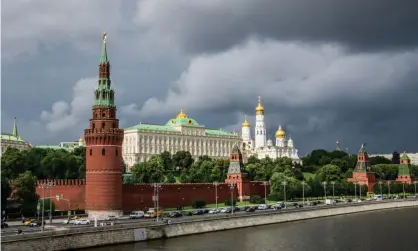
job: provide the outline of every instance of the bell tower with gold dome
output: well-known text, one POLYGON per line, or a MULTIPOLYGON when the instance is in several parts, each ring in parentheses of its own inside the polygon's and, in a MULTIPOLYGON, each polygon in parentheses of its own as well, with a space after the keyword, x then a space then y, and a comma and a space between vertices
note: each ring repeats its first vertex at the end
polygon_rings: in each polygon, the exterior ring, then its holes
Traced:
POLYGON ((264 108, 261 103, 261 98, 259 95, 258 100, 258 104, 255 109, 256 111, 256 115, 255 134, 255 148, 257 148, 262 147, 266 145, 266 132, 264 120, 264 108))
POLYGON ((286 133, 285 132, 282 128, 280 124, 279 127, 275 134, 276 140, 276 146, 281 147, 286 147, 285 141, 286 137, 286 133))
POLYGON ((243 142, 243 149, 245 150, 250 148, 251 146, 252 148, 251 137, 251 126, 247 119, 246 115, 245 118, 242 124, 242 129, 241 134, 243 142))

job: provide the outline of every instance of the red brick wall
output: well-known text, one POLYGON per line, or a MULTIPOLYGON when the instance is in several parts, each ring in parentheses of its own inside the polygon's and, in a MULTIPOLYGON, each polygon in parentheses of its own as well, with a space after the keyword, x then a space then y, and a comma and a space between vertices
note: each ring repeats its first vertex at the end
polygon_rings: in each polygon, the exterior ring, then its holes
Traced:
POLYGON ((57 210, 64 210, 62 211, 68 210, 69 204, 66 200, 62 200, 56 201, 55 196, 58 194, 62 194, 64 199, 69 200, 71 210, 84 210, 85 206, 85 180, 38 180, 37 183, 36 192, 40 198, 46 197, 46 198, 50 197, 54 197, 53 201, 54 204, 57 210), (55 186, 51 187, 51 195, 49 195, 49 189, 45 188, 43 195, 43 188, 40 188, 40 184, 48 182, 49 181, 54 182, 55 186))
MULTIPOLYGON (((215 203, 215 186, 210 183, 193 183, 189 184, 161 184, 159 192, 159 203, 162 208, 172 208, 191 205, 192 201, 196 199, 202 199, 208 204, 215 203)), ((122 195, 123 211, 127 212, 137 210, 145 209, 154 206, 152 199, 154 189, 151 184, 146 184, 130 185, 126 184, 122 186, 123 197, 122 195)), ((63 197, 70 200, 71 210, 81 210, 85 209, 85 180, 55 180, 55 186, 51 188, 51 196, 58 194, 63 194, 63 197)), ((218 201, 219 205, 223 205, 224 201, 231 198, 230 188, 224 183, 220 183, 217 187, 218 201)), ((251 195, 257 194, 264 198, 264 187, 262 182, 249 182, 249 190, 251 195)), ((68 210, 68 202, 61 200, 58 203, 54 197, 53 201, 57 210, 68 210)), ((43 197, 41 188, 39 188, 39 184, 47 181, 38 181, 38 185, 36 191, 39 196, 43 197)), ((45 197, 49 197, 49 189, 45 189, 45 197)), ((237 190, 235 187, 234 192, 234 199, 237 199, 237 190)), ((267 186, 267 194, 269 194, 269 186, 267 186)))

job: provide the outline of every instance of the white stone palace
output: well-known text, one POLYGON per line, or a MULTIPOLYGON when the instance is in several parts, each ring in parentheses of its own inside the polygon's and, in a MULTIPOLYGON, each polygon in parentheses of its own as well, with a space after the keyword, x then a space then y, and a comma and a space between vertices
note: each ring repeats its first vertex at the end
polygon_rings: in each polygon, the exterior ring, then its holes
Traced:
POLYGON ((212 158, 223 158, 228 157, 235 144, 241 145, 242 141, 241 136, 237 133, 233 133, 222 130, 210 129, 206 128, 202 125, 198 124, 194 119, 190 118, 184 113, 182 108, 175 118, 171 119, 164 125, 160 125, 141 123, 137 125, 124 129, 124 138, 122 148, 123 158, 129 173, 132 167, 137 163, 147 161, 154 155, 167 151, 173 154, 179 151, 189 151, 194 158, 204 155, 207 155, 212 158))
POLYGON ((286 137, 286 133, 280 125, 278 129, 275 134, 276 141, 274 145, 272 140, 267 140, 267 134, 264 121, 264 108, 261 104, 261 99, 259 96, 259 101, 257 107, 255 108, 256 114, 255 128, 254 129, 255 139, 251 139, 251 126, 246 117, 242 125, 242 145, 243 153, 246 158, 253 155, 261 159, 267 157, 274 158, 287 157, 291 158, 294 162, 302 164, 301 160, 298 155, 298 151, 295 147, 292 139, 286 137))

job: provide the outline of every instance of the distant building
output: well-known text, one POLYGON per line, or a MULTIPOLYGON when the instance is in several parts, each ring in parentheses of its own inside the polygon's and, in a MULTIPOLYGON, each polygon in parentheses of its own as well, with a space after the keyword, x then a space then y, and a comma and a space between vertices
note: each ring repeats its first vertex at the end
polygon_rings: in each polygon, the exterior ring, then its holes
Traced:
POLYGON ((21 150, 25 150, 31 148, 31 146, 28 142, 24 141, 18 133, 17 123, 15 118, 13 127, 12 134, 6 133, 1 133, 1 154, 3 154, 9 147, 14 148, 21 150))
POLYGON ((52 149, 57 150, 61 150, 72 151, 76 148, 80 147, 85 146, 85 142, 83 138, 81 136, 78 141, 64 142, 62 142, 57 145, 37 145, 33 147, 35 148, 52 149))
POLYGON ((400 164, 400 155, 396 150, 394 153, 393 151, 392 158, 392 164, 400 164))
MULTIPOLYGON (((418 165, 418 153, 406 153, 410 159, 412 165, 418 165)), ((371 154, 368 156, 373 157, 380 156, 388 159, 393 161, 394 153, 393 154, 389 154, 385 153, 387 154, 371 154)), ((396 163, 398 164, 401 162, 396 163)), ((396 164, 395 162, 394 164, 396 164)))

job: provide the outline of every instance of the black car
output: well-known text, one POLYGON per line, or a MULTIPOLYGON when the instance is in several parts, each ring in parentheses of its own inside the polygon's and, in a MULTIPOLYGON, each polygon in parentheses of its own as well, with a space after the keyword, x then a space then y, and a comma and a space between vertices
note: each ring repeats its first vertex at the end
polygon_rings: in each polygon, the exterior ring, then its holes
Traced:
POLYGON ((256 207, 249 207, 244 211, 247 212, 255 212, 256 211, 256 207))
POLYGON ((204 214, 204 210, 198 209, 200 210, 197 210, 192 214, 197 215, 203 215, 204 214))
POLYGON ((178 211, 172 211, 174 212, 169 212, 167 215, 167 217, 173 218, 182 217, 183 215, 178 211))
POLYGON ((293 202, 293 206, 296 208, 300 208, 304 206, 302 204, 294 203, 293 202))

